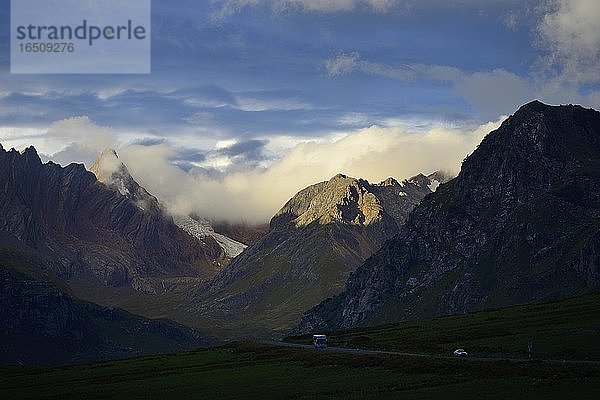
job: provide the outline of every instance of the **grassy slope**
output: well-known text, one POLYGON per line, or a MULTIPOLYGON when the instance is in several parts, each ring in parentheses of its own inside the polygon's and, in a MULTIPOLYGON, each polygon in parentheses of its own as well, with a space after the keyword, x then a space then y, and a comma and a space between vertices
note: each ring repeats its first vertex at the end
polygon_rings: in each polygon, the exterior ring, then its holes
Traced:
POLYGON ((363 398, 391 399, 396 398, 422 399, 455 397, 499 399, 524 397, 545 399, 564 398, 593 399, 600 395, 600 366, 586 365, 565 365, 536 362, 514 363, 506 361, 491 362, 463 359, 427 359, 378 355, 367 356, 298 349, 287 349, 244 343, 239 343, 227 347, 189 353, 141 358, 71 367, 48 369, 39 369, 20 367, 0 367, 0 399, 71 398, 183 399, 190 398, 248 399, 363 398))
POLYGON ((280 332, 286 332, 297 324, 303 312, 318 304, 322 300, 342 291, 346 280, 351 270, 345 257, 349 257, 331 237, 335 235, 327 229, 310 230, 307 248, 305 256, 311 261, 305 266, 291 263, 298 244, 292 240, 273 254, 273 248, 263 249, 252 262, 249 273, 227 286, 210 298, 204 299, 208 305, 200 305, 197 298, 190 295, 198 292, 198 282, 179 285, 180 289, 151 296, 124 288, 100 287, 89 277, 85 280, 71 279, 69 283, 77 296, 98 304, 115 306, 148 318, 166 318, 196 329, 206 336, 229 340, 257 337, 269 337, 280 332), (210 301, 214 298, 242 295, 249 292, 255 297, 247 307, 225 305, 227 312, 211 311, 210 301), (269 290, 262 288, 267 281, 269 290), (337 251, 323 251, 333 248, 337 251))
POLYGON ((8 288, 2 301, 0 312, 0 359, 17 361, 36 364, 52 365, 103 359, 122 358, 145 354, 152 354, 193 349, 207 345, 207 341, 189 327, 167 320, 150 320, 119 309, 108 309, 72 297, 67 286, 52 275, 23 264, 6 260, 0 254, 0 277, 4 286, 8 288), (19 314, 12 312, 12 308, 23 311, 19 314))
MULTIPOLYGON (((550 303, 524 305, 460 315, 355 329, 344 332, 330 333, 328 337, 330 345, 344 347, 391 350, 405 352, 419 352, 449 354, 455 349, 462 347, 472 354, 483 356, 494 356, 527 357, 527 344, 532 341, 534 357, 545 358, 592 359, 600 361, 600 294, 594 294, 550 303)), ((287 338, 289 342, 307 343, 311 341, 309 336, 287 338)))

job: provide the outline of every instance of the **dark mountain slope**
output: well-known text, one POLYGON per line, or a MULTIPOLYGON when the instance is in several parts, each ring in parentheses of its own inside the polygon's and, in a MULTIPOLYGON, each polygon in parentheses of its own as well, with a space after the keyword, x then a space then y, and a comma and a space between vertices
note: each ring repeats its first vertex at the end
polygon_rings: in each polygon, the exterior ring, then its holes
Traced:
MULTIPOLYGON (((115 150, 106 148, 98 157, 90 169, 96 176, 98 180, 108 187, 133 201, 137 207, 150 213, 157 214, 163 213, 170 214, 164 205, 159 203, 158 199, 149 193, 133 178, 125 164, 120 160, 115 150)), ((210 221, 199 216, 192 218, 187 215, 174 215, 167 217, 165 214, 165 218, 172 219, 176 226, 197 239, 202 245, 212 244, 216 241, 223 251, 214 265, 215 271, 224 267, 229 263, 230 259, 235 257, 244 250, 246 246, 228 237, 215 233, 210 221)))
POLYGON ((268 233, 269 229, 269 223, 264 223, 254 224, 243 222, 234 223, 226 221, 220 221, 213 224, 215 232, 225 235, 248 246, 252 245, 268 233))
POLYGON ((563 298, 600 289, 600 112, 576 106, 548 106, 536 101, 524 106, 484 139, 477 150, 466 159, 457 178, 442 186, 417 206, 396 238, 388 242, 350 277, 342 294, 324 302, 307 313, 300 324, 299 331, 345 328, 359 324, 372 324, 471 311, 491 307, 563 298))
POLYGON ((30 147, 22 153, 12 150, 7 152, 0 148, 0 231, 5 239, 0 242, 1 248, 11 236, 26 252, 33 249, 45 258, 47 267, 63 279, 69 279, 75 276, 90 276, 107 286, 129 286, 138 291, 155 292, 164 278, 184 276, 209 277, 216 272, 216 261, 221 255, 221 249, 210 237, 203 244, 177 227, 172 220, 155 207, 142 207, 132 200, 98 182, 93 174, 85 170, 83 165, 72 164, 64 168, 52 163, 42 164, 34 148, 30 147))
POLYGON ((169 321, 149 320, 112 308, 105 308, 75 299, 64 286, 54 283, 55 279, 24 264, 17 264, 0 256, 0 363, 48 365, 75 363, 136 356, 144 354, 190 350, 206 345, 197 332, 169 321))

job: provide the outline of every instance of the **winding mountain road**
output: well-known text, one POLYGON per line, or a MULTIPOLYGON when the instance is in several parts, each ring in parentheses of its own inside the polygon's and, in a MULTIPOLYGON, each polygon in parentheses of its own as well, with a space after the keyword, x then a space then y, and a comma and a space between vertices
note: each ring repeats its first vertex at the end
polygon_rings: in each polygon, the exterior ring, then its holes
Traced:
MULTIPOLYGON (((315 350, 312 345, 275 341, 260 341, 261 344, 280 347, 295 348, 318 351, 327 351, 339 353, 345 353, 361 355, 387 355, 409 357, 416 357, 442 359, 457 359, 458 357, 447 355, 407 352, 402 352, 378 350, 373 350, 354 348, 329 347, 326 349, 315 350)), ((476 357, 470 356, 468 357, 460 357, 461 360, 467 360, 486 361, 490 362, 497 361, 526 362, 534 362, 539 361, 551 363, 568 364, 577 364, 600 365, 600 361, 588 360, 569 360, 547 359, 538 359, 495 357, 476 357)))

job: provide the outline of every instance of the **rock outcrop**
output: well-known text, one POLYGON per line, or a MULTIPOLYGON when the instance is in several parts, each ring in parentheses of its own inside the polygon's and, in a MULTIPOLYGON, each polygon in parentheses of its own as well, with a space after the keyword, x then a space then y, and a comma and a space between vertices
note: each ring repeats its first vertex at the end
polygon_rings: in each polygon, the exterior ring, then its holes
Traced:
POLYGON ((262 334, 273 331, 284 331, 294 326, 304 310, 326 298, 340 292, 349 274, 387 240, 395 235, 411 210, 429 193, 431 181, 423 174, 400 183, 391 178, 379 184, 371 184, 365 180, 338 174, 328 181, 313 185, 301 191, 288 201, 271 220, 269 232, 245 251, 197 293, 191 312, 210 321, 214 321, 243 335, 262 334))
MULTIPOLYGON (((119 158, 115 150, 107 149, 101 153, 91 168, 99 181, 133 201, 140 209, 154 213, 164 212, 157 198, 148 193, 146 189, 139 185, 131 175, 125 165, 119 158)), ((187 215, 173 215, 173 222, 184 231, 196 238, 205 246, 207 240, 212 243, 214 239, 223 250, 223 254, 217 262, 217 267, 225 267, 230 260, 240 254, 247 246, 222 234, 216 233, 209 220, 199 217, 191 217, 187 215)))
POLYGON ((524 106, 484 139, 476 151, 466 159, 458 177, 442 186, 414 209, 396 238, 388 242, 350 276, 343 293, 322 303, 305 314, 297 332, 343 329, 362 324, 374 324, 472 311, 479 309, 563 298, 600 289, 600 112, 573 105, 554 107, 535 101, 524 106))

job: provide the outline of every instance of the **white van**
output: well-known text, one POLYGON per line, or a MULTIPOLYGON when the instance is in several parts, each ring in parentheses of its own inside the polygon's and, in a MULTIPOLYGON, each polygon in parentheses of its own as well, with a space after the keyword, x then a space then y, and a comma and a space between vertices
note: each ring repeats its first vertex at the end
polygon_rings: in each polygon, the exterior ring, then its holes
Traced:
POLYGON ((327 347, 327 339, 326 335, 313 335, 313 344, 315 349, 326 349, 327 347))

